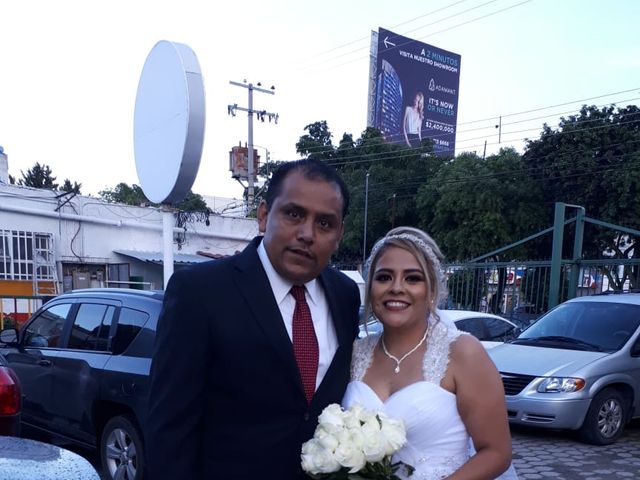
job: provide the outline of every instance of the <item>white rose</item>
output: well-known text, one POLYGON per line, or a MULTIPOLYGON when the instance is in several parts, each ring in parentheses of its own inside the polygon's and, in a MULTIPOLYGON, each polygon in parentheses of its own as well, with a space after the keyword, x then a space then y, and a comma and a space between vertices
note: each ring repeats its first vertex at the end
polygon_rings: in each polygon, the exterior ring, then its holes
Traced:
POLYGON ((324 448, 320 444, 316 439, 311 439, 303 444, 301 457, 302 461, 302 467, 304 471, 312 474, 329 473, 335 472, 340 469, 340 465, 337 460, 333 455, 331 451, 324 448))
POLYGON ((365 414, 370 412, 366 411, 362 405, 358 403, 354 403, 348 410, 351 414, 351 419, 359 423, 365 414))
POLYGON ((346 428, 351 429, 360 428, 360 421, 358 416, 358 412, 351 409, 349 409, 344 412, 343 419, 344 424, 346 428))
POLYGON ((322 447, 333 452, 338 446, 339 442, 336 436, 327 431, 324 427, 318 426, 314 434, 314 437, 322 447))
POLYGON ((355 473, 364 467, 366 463, 365 457, 363 452, 356 444, 352 442, 349 435, 345 434, 336 450, 334 451, 335 458, 341 466, 349 468, 349 473, 355 473))
POLYGON ((382 425, 381 426, 381 430, 382 436, 387 444, 385 449, 386 451, 386 455, 391 455, 398 451, 406 442, 406 432, 404 424, 402 420, 381 416, 382 425))
POLYGON ((349 441, 356 447, 362 450, 366 440, 365 436, 362 431, 359 427, 355 428, 350 428, 347 430, 349 437, 349 441))
POLYGON ((363 435, 364 441, 362 448, 366 461, 373 463, 381 461, 387 454, 387 443, 381 431, 371 434, 363 435))
POLYGON ((338 432, 344 429, 344 413, 339 404, 329 404, 322 412, 318 418, 319 424, 327 431, 333 434, 338 432))
POLYGON ((381 426, 377 416, 375 415, 371 415, 361 421, 364 423, 361 426, 361 430, 365 436, 374 436, 378 434, 381 430, 381 426))
POLYGON ((371 424, 371 426, 375 426, 375 428, 379 429, 380 425, 378 418, 377 413, 363 409, 359 414, 359 419, 362 424, 371 424))

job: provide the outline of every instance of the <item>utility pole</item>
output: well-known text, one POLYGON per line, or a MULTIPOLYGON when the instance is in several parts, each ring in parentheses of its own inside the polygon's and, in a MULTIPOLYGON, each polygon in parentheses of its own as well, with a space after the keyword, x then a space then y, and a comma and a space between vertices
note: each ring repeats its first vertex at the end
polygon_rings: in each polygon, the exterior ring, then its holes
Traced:
POLYGON ((237 110, 248 112, 248 167, 247 171, 248 175, 248 194, 247 196, 248 210, 250 210, 254 202, 254 186, 255 182, 253 140, 253 116, 255 112, 258 119, 264 122, 266 116, 270 123, 273 119, 277 125, 279 115, 276 113, 272 113, 265 110, 253 110, 253 91, 255 90, 259 92, 274 95, 275 93, 275 87, 271 85, 270 89, 261 88, 260 82, 255 86, 251 83, 247 83, 246 80, 243 82, 230 81, 230 84, 248 89, 248 108, 239 107, 238 104, 228 105, 228 115, 235 116, 237 110))
POLYGON ((396 193, 394 193, 391 198, 392 202, 391 215, 391 229, 395 228, 396 205, 396 193))
POLYGON ((369 172, 367 172, 365 178, 365 194, 364 217, 364 221, 363 244, 363 268, 366 263, 366 253, 367 231, 367 222, 368 206, 369 172))

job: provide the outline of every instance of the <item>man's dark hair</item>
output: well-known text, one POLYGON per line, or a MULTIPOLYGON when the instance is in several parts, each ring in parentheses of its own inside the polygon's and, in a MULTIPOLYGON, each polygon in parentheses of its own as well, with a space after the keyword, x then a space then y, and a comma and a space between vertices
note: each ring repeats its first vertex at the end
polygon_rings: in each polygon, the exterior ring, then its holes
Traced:
POLYGON ((348 189, 345 183, 334 168, 320 161, 312 159, 302 159, 281 164, 273 174, 269 182, 268 188, 264 198, 266 203, 267 209, 270 210, 276 198, 280 195, 285 178, 292 172, 299 171, 306 179, 315 181, 320 180, 330 183, 334 183, 339 187, 343 201, 342 218, 344 219, 348 213, 349 201, 349 194, 348 189))

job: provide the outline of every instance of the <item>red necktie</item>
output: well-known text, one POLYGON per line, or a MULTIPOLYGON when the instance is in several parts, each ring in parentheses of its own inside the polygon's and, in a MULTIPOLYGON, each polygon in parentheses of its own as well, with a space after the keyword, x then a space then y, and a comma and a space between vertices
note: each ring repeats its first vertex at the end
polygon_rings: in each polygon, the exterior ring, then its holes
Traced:
POLYGON ((309 403, 310 403, 315 391, 318 366, 319 350, 317 339, 315 333, 310 310, 305 298, 305 288, 301 286, 293 286, 291 292, 296 301, 293 317, 292 328, 293 345, 294 353, 300 372, 306 398, 309 403))

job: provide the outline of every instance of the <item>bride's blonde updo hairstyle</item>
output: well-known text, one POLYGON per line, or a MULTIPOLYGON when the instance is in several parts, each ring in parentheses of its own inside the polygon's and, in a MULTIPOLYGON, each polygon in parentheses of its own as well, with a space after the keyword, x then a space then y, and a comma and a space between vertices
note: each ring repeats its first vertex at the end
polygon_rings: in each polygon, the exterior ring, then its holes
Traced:
POLYGON ((429 314, 437 319, 437 306, 447 295, 446 279, 441 264, 444 258, 437 244, 428 234, 417 228, 402 226, 390 230, 386 235, 374 244, 365 268, 366 279, 365 302, 365 313, 363 321, 367 320, 372 312, 371 301, 371 293, 372 279, 381 255, 391 246, 400 248, 409 252, 415 257, 425 276, 427 289, 431 300, 429 307, 429 314))

